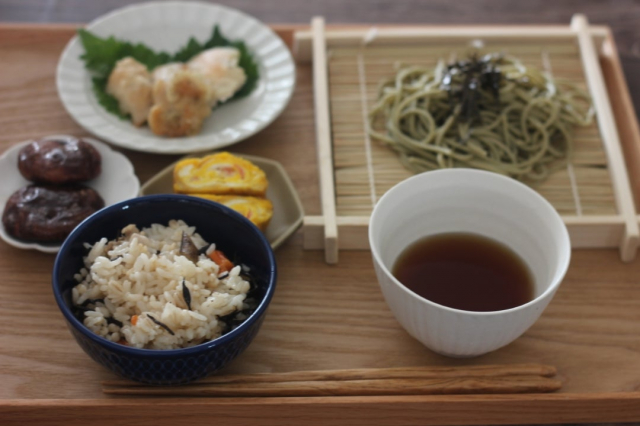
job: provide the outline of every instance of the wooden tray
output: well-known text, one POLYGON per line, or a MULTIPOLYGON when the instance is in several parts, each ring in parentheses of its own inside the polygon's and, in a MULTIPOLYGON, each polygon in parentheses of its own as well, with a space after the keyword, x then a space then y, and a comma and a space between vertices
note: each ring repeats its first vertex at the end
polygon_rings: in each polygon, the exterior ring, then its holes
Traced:
POLYGON ((569 26, 546 27, 524 26, 517 28, 510 27, 418 28, 377 28, 324 31, 322 20, 316 19, 310 31, 296 33, 294 48, 299 62, 314 61, 317 131, 323 216, 305 218, 305 248, 324 248, 328 262, 336 263, 338 249, 368 249, 367 228, 370 214, 377 199, 393 186, 411 175, 392 152, 367 134, 367 112, 377 95, 379 81, 393 74, 396 63, 417 64, 430 67, 453 54, 464 58, 471 43, 482 41, 482 53, 503 52, 517 56, 527 65, 542 69, 560 79, 570 80, 591 94, 597 119, 588 127, 577 129, 574 139, 574 152, 568 167, 554 173, 536 189, 555 206, 568 226, 574 248, 619 247, 622 259, 629 262, 635 258, 639 235, 636 212, 609 96, 616 98, 621 89, 614 88, 608 93, 605 81, 612 79, 612 75, 603 73, 603 69, 618 72, 615 66, 608 68, 600 62, 617 63, 613 57, 614 43, 608 27, 590 27, 584 16, 576 15, 569 26))
MULTIPOLYGON (((299 398, 150 399, 108 398, 102 393, 100 382, 115 377, 84 354, 70 335, 52 297, 50 279, 54 255, 19 250, 0 242, 0 422, 3 426, 28 424, 159 425, 251 424, 256 425, 390 425, 611 422, 628 422, 640 419, 640 284, 640 262, 622 264, 615 250, 575 250, 568 274, 547 311, 525 335, 505 348, 477 359, 459 360, 437 356, 406 334, 386 307, 373 272, 370 253, 363 251, 342 251, 340 266, 327 266, 322 251, 303 251, 301 234, 297 234, 275 252, 279 266, 278 287, 262 329, 250 348, 228 368, 228 373, 279 372, 302 370, 429 365, 458 365, 539 362, 555 365, 564 383, 561 392, 545 395, 337 397, 299 398)), ((74 33, 74 26, 0 25, 0 150, 25 139, 51 134, 86 134, 66 114, 57 97, 54 82, 55 67, 62 48, 74 33)), ((236 152, 277 159, 290 174, 308 214, 320 215, 311 66, 299 65, 296 90, 291 103, 282 116, 260 134, 233 147, 236 152)), ((142 183, 178 158, 122 151, 130 158, 142 183)), ((618 117, 621 136, 635 127, 632 111, 618 117)), ((294 31, 303 27, 281 26, 274 27, 290 45, 294 31)), ((627 103, 625 81, 618 75, 613 86, 627 103)))

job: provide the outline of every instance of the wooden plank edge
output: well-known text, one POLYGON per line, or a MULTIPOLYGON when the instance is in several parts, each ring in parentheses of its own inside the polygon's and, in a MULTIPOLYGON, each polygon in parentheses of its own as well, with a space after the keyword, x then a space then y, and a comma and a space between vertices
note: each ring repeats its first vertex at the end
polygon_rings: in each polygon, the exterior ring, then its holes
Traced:
POLYGON ((52 23, 48 22, 44 23, 24 22, 2 22, 0 25, 0 31, 25 31, 29 32, 36 31, 74 31, 78 28, 87 25, 84 23, 73 23, 69 22, 65 23, 52 23))
MULTIPOLYGON (((0 45, 4 44, 2 39, 6 36, 17 33, 22 33, 26 36, 42 31, 58 33, 70 32, 70 37, 74 35, 77 29, 86 26, 87 23, 47 23, 19 22, 17 23, 0 23, 0 34, 2 38, 0 38, 0 45)), ((281 38, 291 50, 293 43, 294 33, 309 29, 309 24, 269 24, 268 26, 281 38)), ((15 42, 12 38, 10 41, 15 42)))
POLYGON ((366 397, 260 398, 110 398, 102 400, 0 400, 0 416, 3 426, 21 426, 25 424, 74 425, 90 421, 94 426, 120 424, 149 424, 148 419, 152 418, 157 426, 181 424, 209 425, 214 418, 217 424, 238 424, 296 426, 302 423, 310 426, 331 424, 337 426, 379 426, 391 424, 398 426, 427 425, 532 424, 612 422, 631 422, 640 419, 640 392, 614 393, 499 395, 404 396, 366 397))
POLYGON ((620 251, 621 259, 625 262, 630 262, 635 259, 640 235, 633 195, 631 189, 615 119, 613 114, 598 55, 592 38, 589 31, 589 24, 585 15, 577 14, 572 17, 571 28, 576 32, 586 79, 596 112, 596 119, 603 139, 603 143, 608 160, 608 167, 613 186, 615 199, 618 211, 625 219, 625 233, 620 243, 620 251))
MULTIPOLYGON (((624 74, 618 51, 610 29, 601 48, 601 64, 611 101, 611 104, 620 136, 620 140, 635 201, 636 212, 639 208, 640 182, 640 127, 637 120, 637 116, 624 74)), ((640 224, 640 214, 636 219, 640 224)))
POLYGON ((320 194, 322 210, 324 217, 324 239, 325 261, 329 264, 334 264, 338 262, 338 228, 336 222, 335 191, 333 169, 333 161, 329 96, 327 57, 325 38, 324 20, 319 17, 314 17, 311 22, 313 37, 313 81, 315 116, 316 138, 320 187, 320 194))
MULTIPOLYGON (((326 35, 327 47, 359 47, 365 42, 378 46, 393 45, 400 41, 410 44, 416 44, 435 39, 444 40, 455 40, 475 38, 519 40, 524 39, 553 39, 574 38, 575 34, 568 25, 492 25, 436 25, 420 26, 358 25, 330 25, 326 35)), ((298 62, 304 63, 312 60, 312 32, 305 30, 299 30, 294 33, 293 40, 293 49, 294 56, 298 62)), ((598 44, 606 37, 608 30, 607 26, 591 26, 589 31, 598 44)))
MULTIPOLYGON (((573 249, 600 248, 618 248, 625 233, 625 218, 619 215, 603 216, 580 216, 564 215, 562 217, 568 229, 573 249)), ((338 229, 338 249, 343 250, 369 250, 368 233, 369 216, 337 216, 336 221, 338 229)), ((308 250, 323 250, 325 242, 323 233, 324 225, 324 216, 305 216, 303 222, 303 249, 308 250)))

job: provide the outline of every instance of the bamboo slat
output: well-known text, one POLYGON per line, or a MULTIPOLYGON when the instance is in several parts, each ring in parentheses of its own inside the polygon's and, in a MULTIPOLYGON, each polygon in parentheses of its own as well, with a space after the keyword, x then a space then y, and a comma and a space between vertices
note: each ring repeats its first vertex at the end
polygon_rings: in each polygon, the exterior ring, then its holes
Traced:
POLYGON ((325 261, 330 264, 337 263, 338 259, 337 233, 338 229, 335 220, 336 215, 334 185, 332 166, 331 124, 329 112, 328 85, 328 79, 326 65, 326 54, 324 20, 320 18, 314 18, 312 22, 314 63, 313 70, 317 152, 320 177, 321 202, 326 220, 324 224, 325 252, 325 261))

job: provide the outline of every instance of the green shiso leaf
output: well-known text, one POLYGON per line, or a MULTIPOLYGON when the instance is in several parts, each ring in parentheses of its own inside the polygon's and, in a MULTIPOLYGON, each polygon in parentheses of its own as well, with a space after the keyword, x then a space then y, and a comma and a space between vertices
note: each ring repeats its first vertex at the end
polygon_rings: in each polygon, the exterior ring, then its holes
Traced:
POLYGON ((81 58, 92 75, 93 90, 100 104, 109 112, 123 119, 127 119, 129 115, 120 111, 117 99, 106 92, 108 78, 118 60, 130 56, 145 65, 150 71, 159 66, 171 62, 185 62, 205 50, 216 47, 236 47, 240 53, 239 66, 244 69, 247 78, 245 83, 228 102, 247 96, 254 90, 259 79, 258 65, 243 41, 231 41, 224 37, 216 24, 210 38, 202 44, 194 38, 190 38, 186 45, 172 55, 165 52, 156 52, 143 44, 135 44, 119 40, 113 37, 101 38, 84 29, 78 29, 78 35, 85 51, 81 58))
POLYGON ((107 82, 107 78, 94 77, 92 80, 92 88, 100 105, 102 105, 108 112, 113 114, 117 116, 122 119, 129 119, 130 114, 126 114, 121 111, 119 107, 119 103, 117 99, 111 95, 106 92, 104 88, 106 87, 107 82))

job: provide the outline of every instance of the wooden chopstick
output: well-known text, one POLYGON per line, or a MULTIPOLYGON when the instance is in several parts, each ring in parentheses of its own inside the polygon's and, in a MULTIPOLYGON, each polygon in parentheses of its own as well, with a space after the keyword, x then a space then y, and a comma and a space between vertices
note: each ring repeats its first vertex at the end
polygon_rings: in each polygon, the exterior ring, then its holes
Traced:
MULTIPOLYGON (((191 384, 190 386, 226 383, 256 383, 279 382, 312 381, 332 381, 386 379, 417 378, 443 378, 466 377, 504 376, 521 375, 537 375, 545 377, 552 377, 556 375, 556 367, 540 364, 509 364, 505 365, 450 366, 427 366, 384 368, 351 369, 285 372, 279 373, 264 373, 241 375, 219 375, 205 378, 191 384)), ((124 380, 103 381, 104 386, 148 386, 141 383, 124 380)))
POLYGON ((335 381, 316 381, 245 383, 230 383, 176 387, 106 387, 102 390, 107 394, 220 397, 274 397, 319 396, 353 396, 461 394, 533 393, 550 392, 560 389, 562 383, 558 380, 540 376, 505 376, 503 377, 487 377, 465 378, 460 377, 440 379, 386 379, 335 381))
POLYGON ((103 382, 103 391, 108 394, 220 397, 267 397, 407 395, 460 394, 532 393, 551 392, 561 388, 561 381, 552 378, 557 371, 551 366, 535 364, 515 364, 456 367, 412 367, 368 369, 335 370, 214 376, 188 385, 172 387, 155 387, 128 381, 116 380, 103 382))

